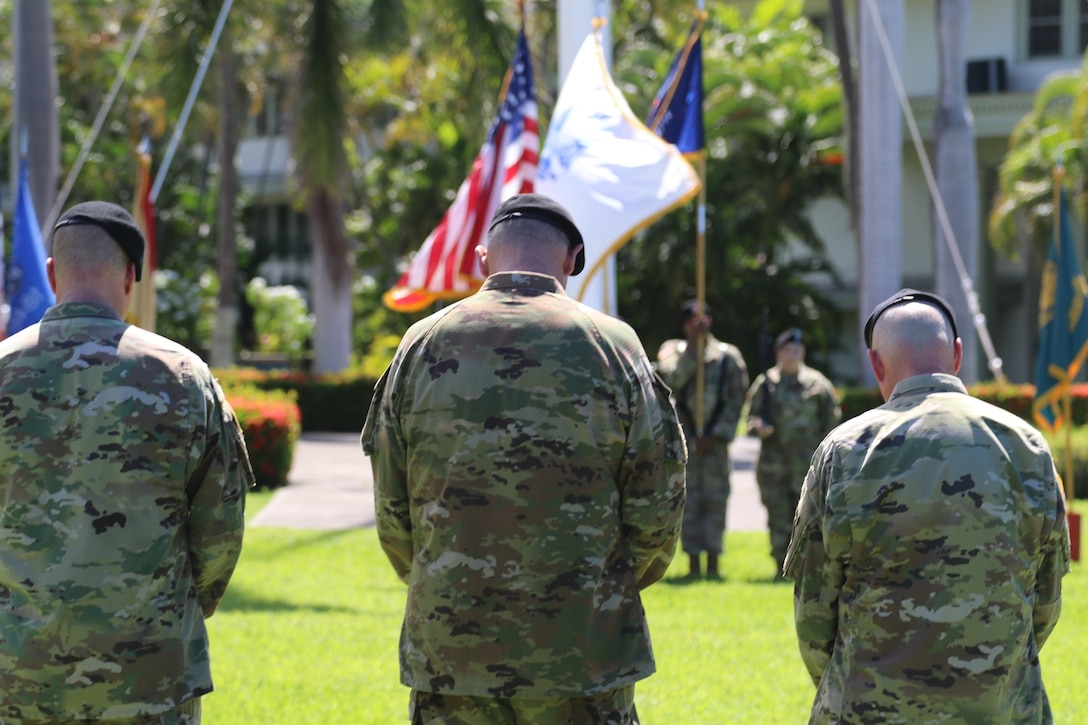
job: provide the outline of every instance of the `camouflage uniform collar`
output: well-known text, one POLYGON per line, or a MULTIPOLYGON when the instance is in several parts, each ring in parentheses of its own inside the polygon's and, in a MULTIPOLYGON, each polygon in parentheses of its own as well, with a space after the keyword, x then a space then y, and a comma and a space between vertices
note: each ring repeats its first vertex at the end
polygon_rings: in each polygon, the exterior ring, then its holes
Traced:
POLYGON ((68 302, 55 305, 47 310, 43 316, 42 322, 77 317, 101 317, 119 320, 123 319, 112 309, 102 305, 84 302, 68 302))
POLYGON ((565 291, 556 278, 549 275, 520 271, 513 272, 503 272, 490 275, 483 284, 481 290, 492 290, 517 288, 556 293, 566 295, 565 291))
POLYGON ((967 394, 967 389, 961 380, 953 375, 936 373, 910 377, 901 381, 896 385, 888 402, 900 397, 921 393, 929 393, 952 392, 967 394))
POLYGON ((799 381, 804 374, 806 369, 806 364, 801 363, 796 373, 790 374, 784 373, 780 365, 776 364, 767 370, 767 376, 773 383, 779 383, 785 381, 799 381))

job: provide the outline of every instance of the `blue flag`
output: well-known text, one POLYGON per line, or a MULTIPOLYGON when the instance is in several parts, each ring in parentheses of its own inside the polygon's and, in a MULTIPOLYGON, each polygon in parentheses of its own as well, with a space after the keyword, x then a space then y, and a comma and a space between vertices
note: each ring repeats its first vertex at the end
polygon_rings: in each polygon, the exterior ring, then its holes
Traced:
POLYGON ((1060 429, 1067 420, 1067 412, 1063 406, 1063 400, 1088 354, 1088 283, 1078 260, 1072 239, 1071 222, 1063 189, 1059 195, 1055 217, 1057 229, 1051 243, 1043 272, 1039 306, 1039 321, 1040 335, 1035 367, 1036 396, 1033 402, 1033 417, 1039 428, 1052 433, 1060 429))
POLYGON ((8 272, 8 290, 10 297, 10 316, 7 327, 8 336, 40 321, 45 311, 55 303, 55 296, 48 281, 45 262, 45 249, 29 188, 27 163, 24 157, 20 162, 20 176, 13 222, 12 252, 8 272))
POLYGON ((702 153, 705 147, 705 133, 703 117, 703 101, 704 97, 701 43, 701 35, 705 14, 698 13, 685 45, 676 57, 663 85, 655 96, 646 125, 665 141, 674 144, 684 155, 694 155, 702 153))

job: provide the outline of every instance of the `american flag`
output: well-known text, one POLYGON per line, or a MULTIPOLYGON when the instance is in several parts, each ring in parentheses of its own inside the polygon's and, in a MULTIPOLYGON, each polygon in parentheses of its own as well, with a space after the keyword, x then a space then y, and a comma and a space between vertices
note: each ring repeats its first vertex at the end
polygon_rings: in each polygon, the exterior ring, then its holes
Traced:
POLYGON ((485 244, 487 227, 496 207, 509 196, 534 191, 539 155, 539 134, 533 74, 527 40, 523 28, 519 32, 515 56, 507 77, 507 85, 499 114, 491 126, 487 139, 449 209, 412 259, 409 268, 383 297, 386 306, 396 311, 413 312, 423 309, 440 300, 458 299, 473 293, 484 282, 475 252, 476 245, 485 244))
POLYGON ((150 145, 149 139, 145 137, 137 148, 138 175, 132 215, 145 237, 145 252, 140 282, 136 283, 126 321, 151 331, 155 331, 157 323, 156 304, 156 291, 154 283, 154 273, 157 266, 157 256, 154 209, 151 194, 152 183, 150 145))

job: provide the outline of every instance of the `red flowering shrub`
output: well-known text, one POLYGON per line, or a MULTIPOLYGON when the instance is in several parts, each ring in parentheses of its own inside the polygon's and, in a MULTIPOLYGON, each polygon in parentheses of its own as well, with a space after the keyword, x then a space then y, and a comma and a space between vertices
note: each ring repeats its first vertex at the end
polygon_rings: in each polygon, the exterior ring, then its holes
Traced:
POLYGON ((256 480, 257 488, 273 489, 286 485, 293 458, 294 448, 301 431, 301 416, 294 392, 260 390, 254 387, 247 386, 226 391, 227 398, 234 410, 243 431, 256 480))

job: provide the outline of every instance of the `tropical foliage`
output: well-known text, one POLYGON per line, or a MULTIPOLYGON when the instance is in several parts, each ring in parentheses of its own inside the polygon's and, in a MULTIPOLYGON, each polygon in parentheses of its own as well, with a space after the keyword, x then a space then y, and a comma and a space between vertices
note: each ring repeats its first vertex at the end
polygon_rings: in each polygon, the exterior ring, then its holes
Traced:
MULTIPOLYGON (((296 164, 291 199, 311 218, 313 247, 324 259, 325 276, 314 279, 309 299, 320 337, 330 317, 320 298, 335 279, 349 284, 347 296, 332 296, 334 334, 353 356, 386 355, 389 345, 415 318, 387 311, 378 300, 446 209, 488 130, 514 45, 519 4, 500 0, 365 2, 338 0, 238 0, 156 203, 159 263, 193 288, 211 271, 220 279, 220 309, 233 298, 242 308, 240 341, 254 342, 241 292, 257 264, 239 211, 254 200, 235 195, 222 159, 232 156, 223 133, 252 124, 265 105, 277 104, 289 127, 296 164), (237 93, 245 120, 228 121, 227 98, 237 93), (229 250, 238 254, 235 267, 226 263, 229 250)), ((825 338, 826 302, 810 292, 810 274, 825 268, 805 210, 816 198, 840 194, 839 168, 832 163, 841 126, 834 60, 815 29, 802 19, 798 0, 763 0, 749 20, 733 9, 713 3, 705 37, 708 144, 708 199, 711 305, 717 309, 724 337, 753 339, 766 305, 772 325, 800 317, 811 334, 825 338), (743 287, 760 293, 737 295, 743 287)), ((133 149, 142 134, 151 135, 157 169, 221 2, 206 0, 181 6, 163 2, 69 199, 107 198, 130 206, 136 177, 133 149)), ((70 169, 149 5, 133 0, 54 3, 63 167, 70 169)), ((675 213, 624 250, 619 261, 621 311, 652 344, 672 332, 672 308, 691 294, 694 209, 675 213)), ((694 3, 680 0, 621 0, 613 3, 614 74, 636 112, 644 112, 689 27, 694 3)), ((555 0, 528 0, 523 7, 536 67, 543 135, 557 93, 555 0)), ((0 0, 0 21, 11 17, 12 0, 0 0)), ((0 34, 0 56, 10 57, 11 38, 0 34)), ((11 129, 0 122, 0 135, 9 141, 11 129)), ((194 331, 202 350, 210 344, 194 331)))
MULTIPOLYGON (((801 15, 802 3, 794 0, 763 0, 746 19, 735 8, 714 5, 703 33, 706 143, 707 245, 707 298, 719 336, 738 342, 750 367, 768 364, 758 343, 764 333, 795 325, 805 329, 813 352, 827 349, 836 332, 829 327, 831 303, 813 290, 812 274, 830 274, 822 242, 810 223, 811 205, 821 199, 842 196, 841 149, 844 122, 836 56, 825 47, 820 32, 801 15)), ((681 301, 695 296, 695 205, 667 217, 619 252, 620 314, 642 332, 649 348, 676 334, 681 301), (671 306, 662 315, 662 300, 671 306)), ((630 41, 630 53, 616 60, 616 75, 629 89, 642 88, 637 98, 644 109, 672 60, 670 54, 649 41, 630 41)), ((674 50, 682 40, 671 40, 674 50)))
POLYGON ((1083 208, 1088 176, 1088 54, 1080 70, 1055 72, 1046 79, 1037 91, 1032 109, 1016 126, 1009 139, 1009 151, 999 169, 999 192, 991 211, 989 221, 989 236, 994 249, 1015 260, 1027 249, 1029 261, 1041 260, 1045 253, 1052 227, 1055 174, 1056 167, 1062 167, 1062 182, 1072 195, 1074 208, 1083 208))

